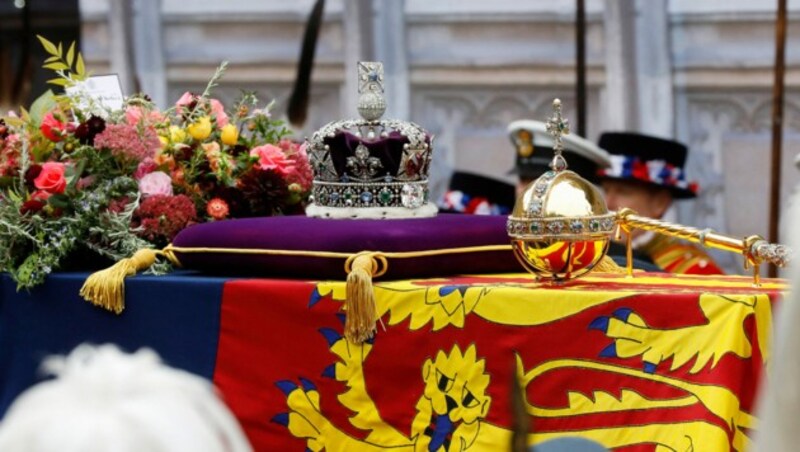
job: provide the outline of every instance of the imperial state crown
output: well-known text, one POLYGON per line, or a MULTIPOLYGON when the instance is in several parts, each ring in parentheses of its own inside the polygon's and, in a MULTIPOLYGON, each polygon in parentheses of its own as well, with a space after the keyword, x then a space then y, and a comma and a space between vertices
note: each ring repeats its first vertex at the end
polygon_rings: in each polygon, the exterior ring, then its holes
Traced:
POLYGON ((359 109, 361 118, 330 122, 314 133, 308 141, 308 152, 314 175, 311 204, 306 209, 307 216, 329 218, 406 218, 435 216, 438 208, 428 200, 428 175, 432 154, 432 138, 422 127, 411 122, 381 118, 386 108, 386 102, 383 95, 384 73, 382 64, 377 62, 358 62, 359 109))

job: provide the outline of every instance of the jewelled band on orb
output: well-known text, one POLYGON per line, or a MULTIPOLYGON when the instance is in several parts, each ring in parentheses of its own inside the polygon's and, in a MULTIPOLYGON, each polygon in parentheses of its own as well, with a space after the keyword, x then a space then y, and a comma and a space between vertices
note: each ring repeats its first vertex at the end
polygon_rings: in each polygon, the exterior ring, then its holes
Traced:
POLYGON ((530 218, 510 217, 507 222, 507 232, 512 238, 521 239, 580 238, 600 238, 609 237, 614 231, 616 224, 615 214, 611 214, 571 218, 564 217, 542 218, 530 218))

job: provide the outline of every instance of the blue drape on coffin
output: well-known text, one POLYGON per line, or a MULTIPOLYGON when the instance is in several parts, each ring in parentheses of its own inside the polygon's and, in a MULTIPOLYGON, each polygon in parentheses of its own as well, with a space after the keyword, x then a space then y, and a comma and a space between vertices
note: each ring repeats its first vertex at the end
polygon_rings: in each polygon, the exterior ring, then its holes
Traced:
POLYGON ((86 303, 79 295, 79 291, 88 273, 61 273, 50 276, 45 284, 29 292, 17 292, 15 282, 6 274, 0 274, 0 419, 18 394, 45 377, 38 371, 42 358, 54 354, 65 354, 81 343, 113 343, 130 352, 147 346, 158 352, 166 363, 210 379, 213 377, 219 333, 220 311, 224 278, 188 278, 183 274, 160 276, 137 276, 126 280, 126 309, 120 316, 86 303))

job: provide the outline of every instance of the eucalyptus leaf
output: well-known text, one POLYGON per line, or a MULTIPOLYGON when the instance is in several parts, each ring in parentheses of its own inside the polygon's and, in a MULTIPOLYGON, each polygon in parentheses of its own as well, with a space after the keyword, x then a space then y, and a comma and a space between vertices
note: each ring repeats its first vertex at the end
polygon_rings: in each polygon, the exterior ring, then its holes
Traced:
POLYGON ((77 80, 84 80, 86 75, 84 61, 82 56, 81 53, 78 53, 76 66, 75 70, 75 74, 78 76, 77 80))
POLYGON ((70 68, 64 63, 59 61, 57 62, 49 63, 42 66, 42 67, 46 69, 50 69, 55 71, 62 70, 67 70, 70 68))
POLYGON ((51 79, 47 81, 47 83, 59 86, 66 86, 69 82, 69 80, 62 78, 54 78, 56 79, 51 79))
POLYGON ((18 193, 12 190, 7 192, 7 195, 10 200, 15 203, 18 204, 22 202, 22 199, 18 193))
POLYGON ((67 52, 66 58, 66 62, 68 66, 72 66, 74 59, 75 42, 73 41, 69 48, 67 52))
POLYGON ((41 35, 37 35, 38 40, 39 39, 43 46, 46 51, 51 55, 60 57, 57 47, 51 42, 42 36, 41 35))
POLYGON ((44 115, 55 108, 57 104, 55 98, 55 96, 52 90, 48 90, 34 101, 31 105, 29 113, 34 126, 38 128, 41 124, 44 115))
POLYGON ((13 116, 6 116, 2 118, 8 126, 15 127, 22 127, 26 124, 22 118, 13 116))

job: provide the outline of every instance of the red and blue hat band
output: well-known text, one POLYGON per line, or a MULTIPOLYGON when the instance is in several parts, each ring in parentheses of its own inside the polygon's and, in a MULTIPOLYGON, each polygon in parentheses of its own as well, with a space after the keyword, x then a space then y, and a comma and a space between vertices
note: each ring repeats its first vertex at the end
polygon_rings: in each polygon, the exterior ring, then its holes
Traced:
POLYGON ((602 177, 625 179, 632 179, 661 186, 666 188, 684 190, 696 194, 698 190, 698 184, 686 181, 684 173, 681 168, 673 165, 663 160, 649 160, 645 161, 637 157, 624 155, 615 155, 611 154, 611 167, 604 169, 600 169, 597 174, 602 177))
POLYGON ((473 196, 458 190, 451 190, 446 192, 439 204, 440 208, 453 212, 480 215, 506 215, 510 213, 510 207, 504 206, 490 202, 488 198, 477 196, 473 196))

